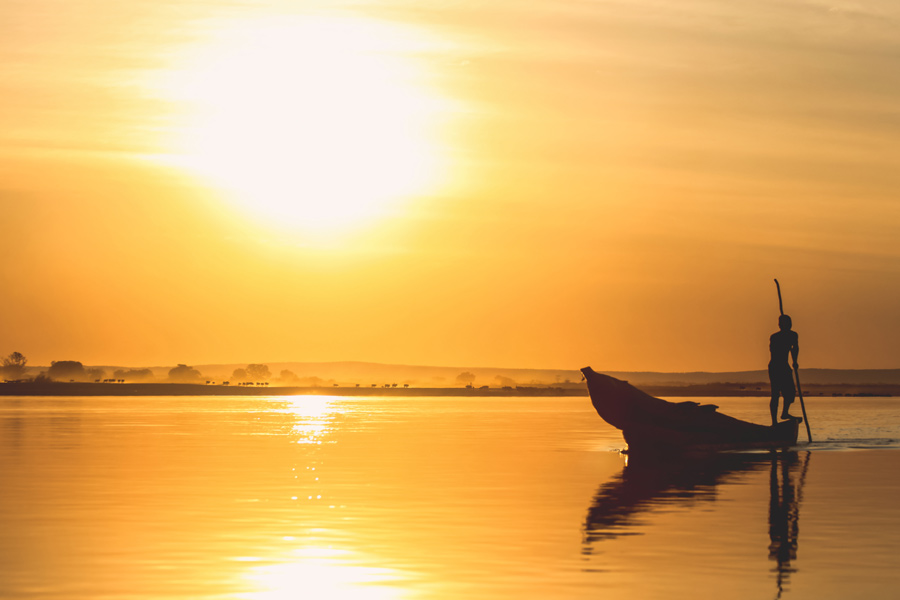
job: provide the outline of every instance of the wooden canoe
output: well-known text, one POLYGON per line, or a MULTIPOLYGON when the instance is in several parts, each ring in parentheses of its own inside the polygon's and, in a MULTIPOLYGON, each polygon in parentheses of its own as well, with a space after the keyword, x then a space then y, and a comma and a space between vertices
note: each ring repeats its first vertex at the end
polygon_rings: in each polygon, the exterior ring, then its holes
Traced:
MULTIPOLYGON (((650 396, 626 382, 596 372, 587 367, 581 370, 586 380, 592 403, 601 418, 622 431, 630 453, 654 453, 690 450, 715 450, 786 447, 796 444, 801 419, 797 418, 780 422, 772 427, 740 420, 718 412, 718 406, 689 401, 671 402, 650 396)), ((764 411, 768 416, 768 405, 764 411)))

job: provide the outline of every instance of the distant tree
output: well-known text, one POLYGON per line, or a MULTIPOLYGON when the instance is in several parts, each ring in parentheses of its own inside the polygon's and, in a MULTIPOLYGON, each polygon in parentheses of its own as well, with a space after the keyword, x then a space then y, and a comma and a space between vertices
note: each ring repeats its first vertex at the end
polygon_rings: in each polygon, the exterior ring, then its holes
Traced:
POLYGON ((290 384, 295 384, 299 383, 299 377, 293 372, 289 370, 282 370, 279 375, 278 379, 281 383, 289 385, 290 384))
POLYGON ((515 387, 517 383, 513 379, 503 376, 499 375, 494 378, 498 385, 502 387, 515 387))
POLYGON ((78 361, 52 361, 47 373, 48 378, 59 381, 78 380, 82 381, 86 379, 87 375, 84 367, 82 363, 78 361))
POLYGON ((101 380, 105 378, 106 374, 104 370, 99 368, 94 368, 86 370, 86 376, 89 381, 101 380))
POLYGON ((168 379, 173 382, 186 383, 199 383, 202 377, 201 373, 196 369, 184 364, 180 364, 168 372, 168 379))
POLYGON ((316 376, 309 376, 307 377, 299 378, 298 382, 302 385, 313 387, 322 387, 326 381, 316 376))
POLYGON ((239 368, 234 370, 232 377, 232 380, 237 381, 243 381, 248 378, 248 374, 246 370, 241 368, 239 368))
POLYGON ((469 372, 463 372, 456 376, 456 382, 465 385, 470 385, 474 382, 476 377, 473 373, 469 372))
POLYGON ((114 377, 117 379, 122 379, 131 382, 144 382, 153 380, 154 378, 153 372, 149 369, 121 369, 114 371, 114 377))
POLYGON ((268 366, 264 364, 249 364, 246 369, 248 378, 254 381, 264 381, 270 378, 271 374, 268 366))
POLYGON ((2 367, 0 370, 4 376, 14 380, 19 379, 24 375, 25 367, 27 363, 27 358, 19 352, 13 352, 2 360, 2 367))

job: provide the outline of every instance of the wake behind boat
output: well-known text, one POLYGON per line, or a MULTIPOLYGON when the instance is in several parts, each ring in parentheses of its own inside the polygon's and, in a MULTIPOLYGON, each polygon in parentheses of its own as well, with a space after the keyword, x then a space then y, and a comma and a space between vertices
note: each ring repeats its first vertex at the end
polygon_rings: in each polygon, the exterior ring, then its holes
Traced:
POLYGON ((596 372, 588 367, 581 370, 585 377, 593 406, 604 420, 622 431, 630 453, 652 453, 691 450, 706 450, 785 447, 796 443, 801 419, 795 418, 781 422, 773 426, 765 426, 744 421, 719 413, 717 406, 689 401, 673 403, 651 396, 625 382, 596 372))

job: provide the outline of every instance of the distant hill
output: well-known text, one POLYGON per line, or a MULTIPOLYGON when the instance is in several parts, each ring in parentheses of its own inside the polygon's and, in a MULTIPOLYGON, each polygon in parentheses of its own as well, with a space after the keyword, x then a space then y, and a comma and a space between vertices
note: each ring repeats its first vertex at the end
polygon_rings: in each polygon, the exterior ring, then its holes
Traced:
MULTIPOLYGON (((469 381, 476 387, 531 386, 581 387, 581 374, 579 370, 494 368, 482 367, 445 367, 386 364, 348 361, 344 362, 290 362, 266 363, 271 374, 270 385, 306 385, 316 381, 322 385, 365 386, 392 384, 441 388, 463 386, 469 381), (295 378, 282 380, 281 373, 288 370, 295 378)), ((592 365, 596 370, 639 386, 668 386, 672 387, 721 383, 747 384, 760 383, 769 384, 766 370, 723 372, 699 372, 667 373, 643 371, 604 371, 601 365, 592 365)), ((802 368, 801 372, 803 384, 835 385, 840 384, 863 385, 886 384, 900 385, 900 369, 858 370, 802 368)), ((247 364, 200 364, 191 366, 199 371, 204 379, 221 382, 231 379, 235 370, 247 368, 247 364)), ((172 366, 149 367, 157 381, 165 381, 172 366)), ((131 366, 85 366, 102 369, 110 378, 116 370, 137 369, 131 366)), ((29 367, 27 374, 32 377, 42 371, 46 371, 47 367, 29 367)))
MULTIPOLYGON (((501 386, 510 384, 522 386, 580 384, 582 377, 580 370, 495 368, 483 367, 444 367, 353 362, 287 363, 267 363, 275 379, 285 369, 300 377, 318 377, 330 383, 351 384, 365 384, 405 383, 422 387, 445 387, 463 384, 457 378, 465 372, 474 375, 473 385, 501 386)), ((691 385, 715 383, 769 383, 767 370, 723 372, 693 372, 675 373, 640 371, 603 371, 594 366, 599 371, 630 382, 635 385, 691 385)), ((858 370, 802 368, 801 373, 803 383, 818 384, 900 384, 900 369, 858 370)), ((226 365, 192 365, 202 373, 219 378, 231 376, 235 369, 247 367, 240 364, 226 365)))
MULTIPOLYGON (((768 372, 764 370, 752 371, 664 373, 652 372, 620 372, 610 371, 605 373, 614 377, 626 380, 635 385, 690 385, 720 383, 734 383, 745 384, 762 382, 768 384, 768 372)), ((855 370, 843 369, 800 368, 802 383, 827 385, 844 384, 860 385, 869 384, 885 384, 900 385, 900 369, 855 370)))

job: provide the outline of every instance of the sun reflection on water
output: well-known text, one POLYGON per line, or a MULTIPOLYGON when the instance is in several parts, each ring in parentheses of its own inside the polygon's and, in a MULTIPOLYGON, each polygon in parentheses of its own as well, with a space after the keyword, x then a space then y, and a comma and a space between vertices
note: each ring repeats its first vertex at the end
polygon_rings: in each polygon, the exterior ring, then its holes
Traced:
MULTIPOLYGON (((336 548, 319 536, 327 535, 327 528, 302 526, 305 535, 283 535, 278 539, 288 545, 279 551, 231 558, 242 565, 240 578, 246 591, 237 596, 249 600, 272 600, 306 598, 369 600, 398 600, 412 598, 416 595, 408 589, 413 577, 411 573, 384 566, 378 557, 363 554, 347 548, 336 548)), ((302 395, 286 398, 274 411, 289 418, 291 442, 298 444, 333 444, 338 442, 325 439, 337 431, 339 418, 352 410, 339 398, 328 396, 302 395)), ((322 500, 324 492, 320 485, 316 459, 319 449, 310 448, 300 451, 299 455, 310 461, 304 466, 302 462, 290 469, 294 480, 301 479, 291 500, 322 500)), ((310 508, 291 508, 285 519, 299 523, 311 517, 310 508)), ((327 509, 336 509, 334 505, 327 505, 327 509)))
POLYGON ((285 408, 276 411, 293 416, 295 421, 291 429, 292 433, 296 438, 294 442, 300 444, 322 444, 325 437, 333 430, 333 422, 336 416, 345 412, 333 397, 323 396, 296 396, 290 398, 285 408))
POLYGON ((316 598, 366 600, 397 600, 413 598, 414 594, 404 585, 410 576, 397 570, 384 567, 365 566, 363 558, 347 551, 320 547, 298 548, 292 552, 290 561, 276 564, 255 565, 246 572, 245 579, 258 589, 240 596, 249 600, 273 600, 305 598, 316 598))

